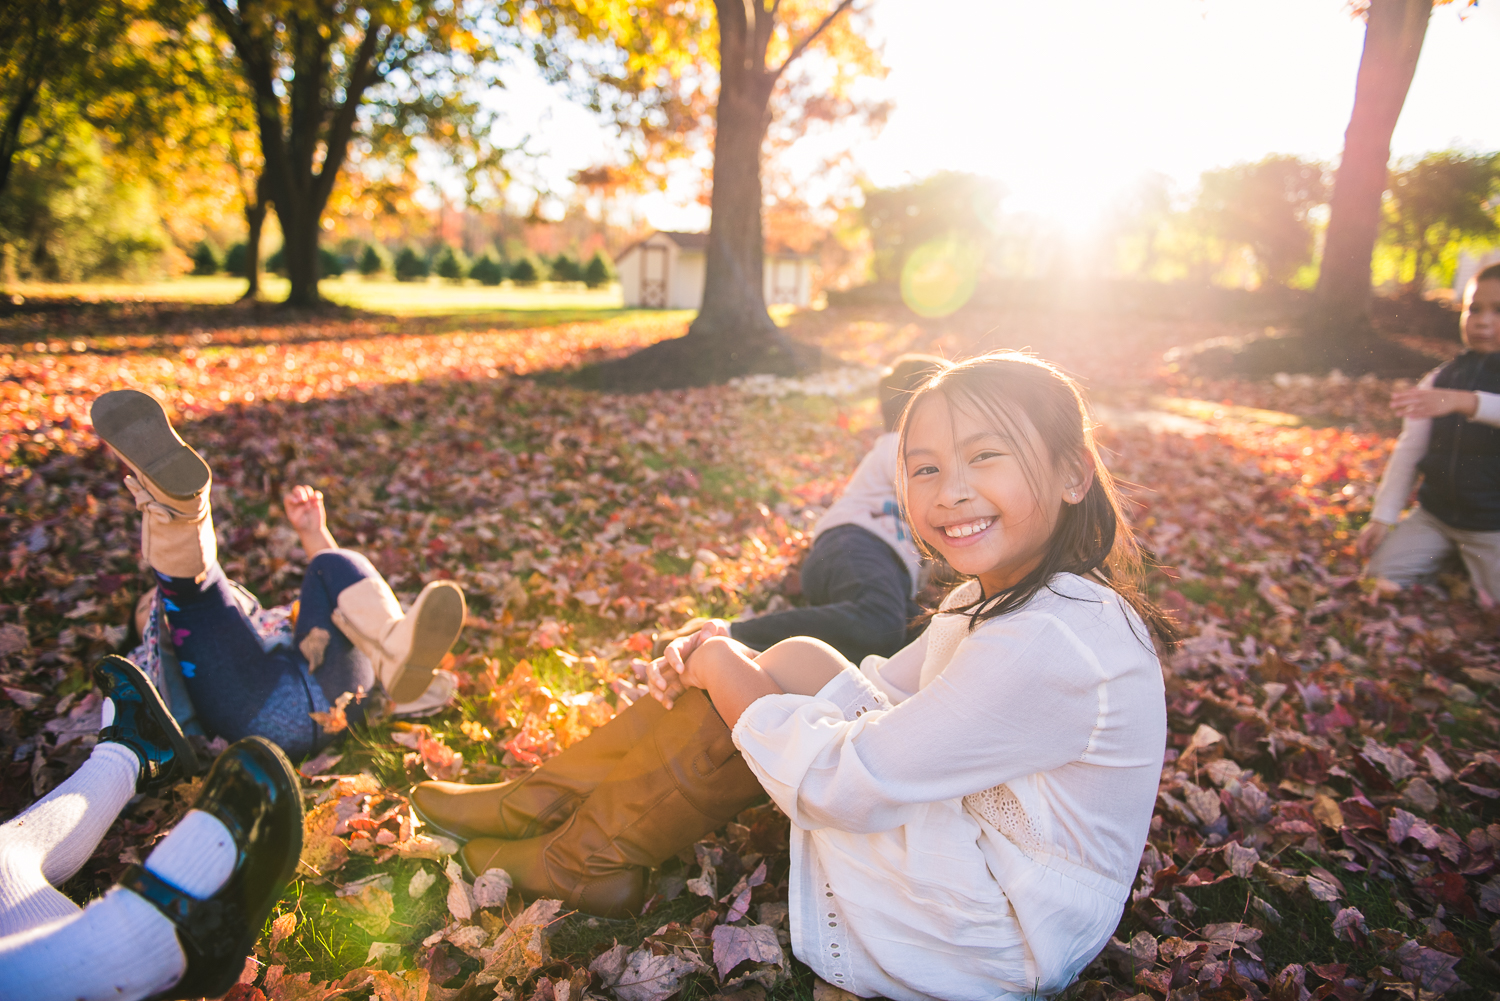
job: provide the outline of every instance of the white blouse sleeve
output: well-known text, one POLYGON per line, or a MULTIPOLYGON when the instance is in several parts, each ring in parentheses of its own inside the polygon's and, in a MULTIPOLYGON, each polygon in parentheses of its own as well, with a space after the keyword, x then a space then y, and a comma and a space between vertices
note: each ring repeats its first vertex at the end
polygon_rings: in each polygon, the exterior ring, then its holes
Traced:
POLYGON ((1093 652, 1053 615, 1025 611, 986 623, 960 643, 944 672, 911 697, 889 708, 878 706, 846 719, 843 692, 864 685, 875 691, 868 679, 847 670, 816 696, 780 695, 763 697, 748 707, 734 726, 733 738, 768 793, 797 826, 807 830, 827 828, 860 833, 886 831, 912 820, 924 804, 958 798, 1022 776, 1059 767, 1084 757, 1104 708, 1104 672, 1093 652))

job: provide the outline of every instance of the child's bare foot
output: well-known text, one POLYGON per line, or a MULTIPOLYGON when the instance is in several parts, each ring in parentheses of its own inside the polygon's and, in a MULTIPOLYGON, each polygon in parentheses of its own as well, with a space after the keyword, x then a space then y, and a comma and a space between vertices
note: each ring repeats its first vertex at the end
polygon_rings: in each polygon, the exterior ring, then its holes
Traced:
POLYGON ((325 550, 337 548, 337 544, 326 526, 326 514, 322 493, 308 485, 298 484, 283 496, 284 509, 289 522, 299 536, 303 549, 309 558, 325 550))

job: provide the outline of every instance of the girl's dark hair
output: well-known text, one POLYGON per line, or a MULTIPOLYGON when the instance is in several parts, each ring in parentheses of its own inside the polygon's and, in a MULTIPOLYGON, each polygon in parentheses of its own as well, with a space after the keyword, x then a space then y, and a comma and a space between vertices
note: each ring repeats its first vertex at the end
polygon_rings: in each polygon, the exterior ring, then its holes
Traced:
POLYGON ((1500 263, 1490 265, 1483 269, 1474 277, 1473 281, 1500 280, 1500 263))
MULTIPOLYGON (((902 420, 899 454, 904 455, 911 416, 926 398, 942 395, 950 407, 982 419, 1011 443, 1035 491, 1043 462, 1076 462, 1093 472, 1091 485, 1080 502, 1063 505, 1039 565, 1011 587, 953 610, 971 616, 971 627, 1024 606, 1059 573, 1070 573, 1098 580, 1121 595, 1165 645, 1174 646, 1178 633, 1175 622, 1148 600, 1143 588, 1144 565, 1134 535, 1121 516, 1117 490, 1098 453, 1084 397, 1074 381, 1046 361, 1004 350, 945 367, 914 392, 902 420), (1034 427, 1044 453, 1032 447, 1032 439, 1025 431, 1026 419, 1034 427)), ((898 461, 899 494, 906 519, 906 464, 898 461)), ((916 541, 929 556, 937 557, 916 532, 916 541)))

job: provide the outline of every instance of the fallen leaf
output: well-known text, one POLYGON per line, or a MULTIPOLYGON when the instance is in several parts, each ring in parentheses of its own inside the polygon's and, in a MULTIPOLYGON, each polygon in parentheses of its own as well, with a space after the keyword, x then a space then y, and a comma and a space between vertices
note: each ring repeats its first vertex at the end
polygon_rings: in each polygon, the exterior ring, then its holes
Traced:
POLYGON ((450 858, 445 864, 445 873, 450 882, 447 898, 447 907, 453 918, 459 921, 467 921, 472 918, 475 907, 475 899, 471 885, 464 880, 461 868, 457 862, 450 858))
POLYGON ((483 908, 500 907, 504 905, 511 887, 511 878, 503 869, 491 868, 477 877, 473 885, 473 895, 476 906, 483 908))
POLYGON ((595 959, 590 965, 590 970, 599 975, 604 986, 612 989, 618 1001, 662 1001, 681 989, 685 979, 709 970, 700 960, 672 953, 656 957, 648 948, 629 951, 622 945, 617 945, 595 959))
POLYGON ((727 978, 732 970, 745 961, 770 964, 781 968, 785 968, 785 959, 775 929, 765 925, 736 926, 732 925, 718 925, 713 930, 712 935, 714 963, 721 979, 727 978))

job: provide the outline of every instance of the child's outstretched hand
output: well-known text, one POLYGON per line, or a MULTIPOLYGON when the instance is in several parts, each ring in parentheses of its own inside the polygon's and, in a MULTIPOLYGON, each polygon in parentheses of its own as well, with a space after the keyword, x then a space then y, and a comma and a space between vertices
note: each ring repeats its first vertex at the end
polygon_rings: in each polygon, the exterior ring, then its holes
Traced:
POLYGON ((1371 556, 1388 534, 1393 526, 1385 522, 1372 519, 1361 530, 1356 541, 1356 550, 1362 558, 1367 559, 1371 556))
POLYGON ((283 496, 284 511, 289 522, 298 535, 308 558, 322 551, 337 548, 337 544, 327 529, 323 494, 309 485, 299 483, 283 496))
POLYGON ((1457 413, 1472 417, 1477 412, 1478 398, 1475 393, 1459 390, 1413 388, 1394 392, 1391 399, 1391 408, 1403 418, 1420 419, 1435 418, 1457 413))

